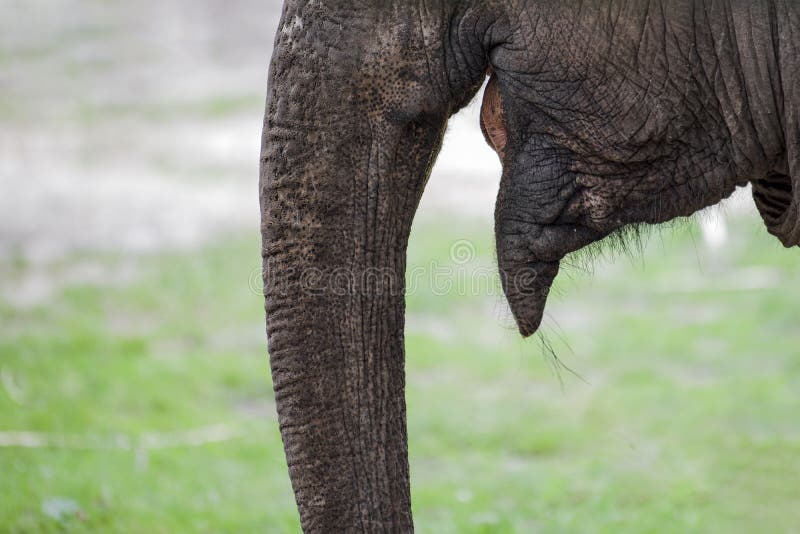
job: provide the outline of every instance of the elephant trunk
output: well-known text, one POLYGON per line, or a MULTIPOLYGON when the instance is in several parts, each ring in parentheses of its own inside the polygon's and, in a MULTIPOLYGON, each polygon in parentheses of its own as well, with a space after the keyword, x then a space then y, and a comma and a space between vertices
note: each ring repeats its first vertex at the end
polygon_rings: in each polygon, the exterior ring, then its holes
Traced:
POLYGON ((364 12, 356 19, 350 2, 286 2, 271 65, 262 149, 260 193, 261 202, 265 293, 270 360, 280 428, 303 529, 307 532, 412 532, 404 386, 404 283, 407 243, 413 217, 442 139, 446 120, 460 102, 467 102, 480 86, 480 76, 459 94, 441 98, 431 87, 444 84, 444 68, 439 79, 426 79, 437 51, 426 45, 422 27, 409 2, 364 12))

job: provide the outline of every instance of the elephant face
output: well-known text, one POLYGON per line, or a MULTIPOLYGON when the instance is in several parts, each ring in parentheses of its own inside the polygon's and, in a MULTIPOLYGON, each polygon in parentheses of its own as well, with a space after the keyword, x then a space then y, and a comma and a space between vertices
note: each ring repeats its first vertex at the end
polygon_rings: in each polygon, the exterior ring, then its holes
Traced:
POLYGON ((742 69, 737 44, 730 42, 731 33, 714 26, 727 23, 723 13, 696 13, 694 5, 677 6, 671 17, 654 16, 647 3, 631 3, 611 9, 605 3, 564 3, 537 6, 536 11, 520 16, 507 41, 490 52, 492 71, 481 114, 486 141, 499 153, 504 169, 496 211, 498 257, 504 288, 522 335, 530 335, 538 329, 549 289, 563 256, 613 234, 618 235, 631 225, 662 222, 693 213, 720 201, 751 180, 761 180, 755 194, 769 227, 775 225, 790 204, 791 184, 773 171, 786 163, 785 147, 774 135, 781 125, 759 123, 749 109, 754 104, 774 118, 778 111, 768 109, 776 100, 752 101, 752 94, 766 94, 762 81, 742 69))

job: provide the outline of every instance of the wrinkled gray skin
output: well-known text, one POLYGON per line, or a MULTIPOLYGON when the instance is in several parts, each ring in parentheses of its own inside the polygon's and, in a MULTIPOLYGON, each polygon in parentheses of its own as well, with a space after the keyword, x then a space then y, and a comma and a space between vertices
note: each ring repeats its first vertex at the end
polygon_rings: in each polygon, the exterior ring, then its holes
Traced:
POLYGON ((788 247, 800 243, 800 188, 795 179, 800 175, 800 8, 794 0, 697 0, 560 2, 543 0, 287 0, 271 66, 262 156, 261 192, 265 291, 270 355, 281 431, 303 527, 306 532, 412 532, 404 397, 403 286, 406 247, 412 220, 449 117, 473 98, 488 74, 494 72, 482 117, 487 140, 500 153, 504 169, 496 210, 497 254, 505 291, 522 335, 534 334, 540 323, 548 290, 563 256, 632 224, 663 222, 716 203, 749 181, 768 229, 788 247))

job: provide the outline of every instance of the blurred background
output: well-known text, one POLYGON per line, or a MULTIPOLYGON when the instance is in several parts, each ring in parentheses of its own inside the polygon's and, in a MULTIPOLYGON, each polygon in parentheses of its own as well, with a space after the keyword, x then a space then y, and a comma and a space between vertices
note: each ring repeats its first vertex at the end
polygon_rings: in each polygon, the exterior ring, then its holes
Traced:
MULTIPOLYGON (((275 416, 264 335, 258 227, 257 169, 268 60, 280 12, 278 0, 4 0, 0 34, 0 532, 299 532, 299 528, 275 416)), ((454 118, 411 237, 410 270, 450 273, 444 288, 424 275, 409 285, 407 331, 409 424, 414 512, 419 532, 798 532, 800 486, 800 271, 796 252, 783 250, 755 215, 748 192, 689 221, 662 227, 629 255, 576 258, 558 279, 541 338, 520 341, 495 282, 472 284, 495 273, 491 216, 501 168, 479 135, 477 103, 454 118)))

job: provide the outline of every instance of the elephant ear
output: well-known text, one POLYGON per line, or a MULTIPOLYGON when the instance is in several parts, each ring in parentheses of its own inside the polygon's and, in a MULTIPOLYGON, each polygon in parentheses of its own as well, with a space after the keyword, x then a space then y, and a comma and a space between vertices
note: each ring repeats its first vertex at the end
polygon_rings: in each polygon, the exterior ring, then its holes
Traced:
POLYGON ((783 83, 785 114, 784 134, 786 159, 777 169, 769 173, 763 178, 752 181, 754 200, 769 232, 774 235, 787 247, 800 246, 800 117, 796 110, 791 109, 800 99, 800 82, 793 80, 783 83))
MULTIPOLYGON (((776 169, 765 177, 752 182, 754 200, 769 232, 774 235, 787 247, 800 246, 800 108, 800 77, 792 75, 781 78, 779 89, 782 96, 782 106, 776 111, 782 119, 784 159, 776 169)), ((800 61, 797 57, 795 43, 781 43, 778 58, 780 72, 796 72, 800 65, 800 61)))
POLYGON ((770 233, 776 236, 787 247, 800 246, 800 177, 793 178, 786 174, 778 172, 769 172, 765 178, 753 182, 753 196, 757 207, 770 233))

